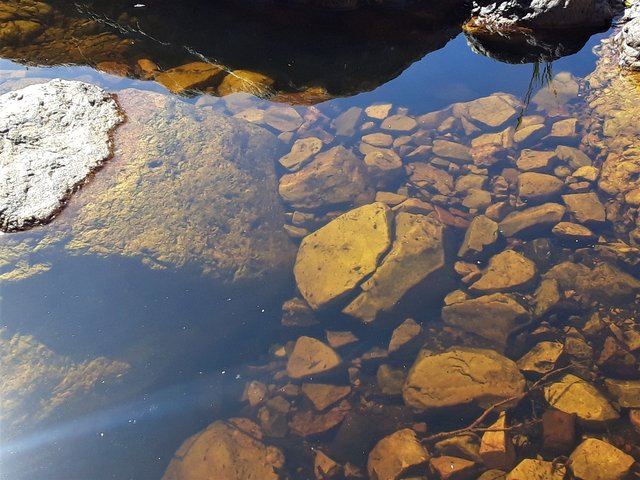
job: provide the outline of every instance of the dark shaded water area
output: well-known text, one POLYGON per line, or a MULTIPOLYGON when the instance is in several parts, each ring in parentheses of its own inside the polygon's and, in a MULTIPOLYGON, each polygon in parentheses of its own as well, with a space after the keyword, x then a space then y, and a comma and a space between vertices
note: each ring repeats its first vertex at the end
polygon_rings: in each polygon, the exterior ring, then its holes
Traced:
MULTIPOLYGON (((24 370, 33 364, 38 391, 18 387, 10 412, 21 420, 1 427, 0 479, 160 479, 181 442, 216 420, 242 415, 263 423, 267 442, 287 452, 283 478, 313 478, 315 448, 365 474, 367 457, 378 439, 408 425, 434 433, 467 426, 483 409, 479 406, 415 413, 406 408, 399 393, 382 390, 378 367, 385 362, 405 377, 417 354, 416 340, 401 355, 385 353, 392 330, 411 314, 423 328, 416 339, 433 352, 452 346, 491 347, 517 360, 539 342, 579 338, 582 343, 557 361, 557 366, 572 364, 588 348, 600 352, 609 333, 590 337, 586 348, 581 325, 596 312, 608 312, 622 337, 636 331, 637 285, 631 281, 606 293, 560 287, 564 299, 530 325, 517 325, 504 350, 464 329, 442 323, 443 294, 468 287, 468 277, 489 264, 487 255, 451 269, 469 222, 498 202, 499 185, 487 205, 449 202, 415 175, 383 177, 373 189, 427 202, 407 209, 434 209, 450 231, 446 241, 448 276, 438 279, 439 295, 432 296, 433 284, 411 292, 382 321, 369 326, 334 309, 313 312, 317 325, 283 326, 283 302, 298 294, 292 270, 257 278, 218 278, 209 255, 217 246, 177 244, 154 250, 166 208, 166 229, 172 229, 175 213, 168 199, 156 206, 158 223, 137 239, 92 235, 110 221, 89 215, 76 220, 90 205, 108 203, 98 189, 118 183, 99 183, 100 175, 117 180, 119 154, 56 220, 29 232, 2 235, 0 325, 2 338, 24 341, 24 370), (319 376, 318 382, 352 386, 351 413, 342 425, 307 437, 290 432, 270 403, 271 420, 241 399, 249 381, 270 386, 270 398, 286 398, 295 411, 309 409, 300 393, 283 393, 288 385, 297 388, 302 380, 286 378, 285 360, 301 335, 328 341, 326 331, 352 332, 359 341, 336 347, 351 368, 319 376), (86 371, 97 356, 111 362, 76 390, 61 388, 68 372, 86 371), (57 402, 47 415, 50 390, 57 402)), ((506 131, 530 116, 547 125, 576 117, 581 135, 587 136, 586 76, 595 70, 598 57, 592 52, 611 32, 573 34, 554 50, 558 57, 491 45, 473 49, 459 27, 465 19, 464 5, 445 4, 425 9, 338 12, 310 11, 261 3, 146 2, 53 2, 16 10, 20 19, 36 18, 36 24, 0 35, 0 93, 49 78, 81 79, 122 95, 125 88, 170 96, 198 115, 247 118, 279 136, 278 146, 267 151, 279 181, 290 172, 277 162, 304 133, 296 128, 276 129, 255 112, 293 105, 298 113, 322 118, 323 149, 343 146, 365 156, 361 136, 378 132, 388 113, 412 118, 504 91, 518 113, 499 126, 506 131), (224 73, 182 81, 161 74, 194 62, 215 63, 224 73), (335 122, 351 109, 392 104, 384 117, 362 115, 341 135, 335 122), (234 74, 249 80, 239 86, 221 87, 234 74)), ((497 251, 513 248, 535 263, 540 275, 565 260, 594 269, 607 254, 594 247, 629 240, 627 219, 588 223, 593 235, 585 239, 563 238, 549 232, 499 240, 497 251)), ((337 215, 367 202, 349 197, 312 207, 281 199, 294 251, 302 238, 337 215)), ((183 174, 191 158, 188 146, 177 142, 174 150, 125 172, 142 171, 139 189, 151 189, 183 174), (147 184, 144 175, 157 168, 165 176, 147 184)), ((602 376, 638 380, 637 357, 626 362, 603 361, 593 375, 586 360, 575 369, 601 387, 602 376)), ((453 116, 445 114, 434 127, 422 127, 425 146, 445 138, 467 145, 483 133, 459 125, 437 129, 453 116)), ((435 164, 456 179, 464 175, 507 179, 512 192, 517 188, 502 163, 464 170, 456 159, 435 164)), ((568 133, 537 139, 530 148, 549 152, 564 144, 599 153, 615 147, 594 147, 568 133)), ((625 419, 597 425, 621 449, 639 439, 625 419)), ((602 276, 605 283, 619 276, 639 277, 635 250, 626 256, 618 251, 610 254, 619 269, 602 276)), ((205 211, 217 192, 182 198, 188 212, 205 211)), ((527 433, 518 446, 521 456, 535 457, 541 432, 527 433)), ((520 405, 512 415, 524 422, 544 413, 538 398, 536 406, 520 405)), ((423 156, 393 143, 406 165, 423 162, 423 156)), ((530 286, 508 292, 523 303, 535 304, 530 286)), ((123 212, 124 223, 137 223, 134 210, 123 212)), ((509 162, 514 163, 522 147, 511 147, 509 162)), ((638 346, 627 337, 631 357, 637 356, 638 346)), ((564 179, 573 173, 553 168, 553 174, 564 179)), ((394 142, 404 135, 400 129, 390 131, 394 142)), ((576 192, 589 192, 596 187, 582 185, 576 192)), ((561 204, 558 191, 548 196, 561 204)), ((578 433, 593 432, 583 424, 578 433)))

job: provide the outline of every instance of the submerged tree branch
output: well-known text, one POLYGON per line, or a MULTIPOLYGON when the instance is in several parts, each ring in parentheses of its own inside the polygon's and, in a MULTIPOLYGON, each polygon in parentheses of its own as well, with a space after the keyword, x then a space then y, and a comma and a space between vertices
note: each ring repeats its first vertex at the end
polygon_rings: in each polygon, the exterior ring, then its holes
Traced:
POLYGON ((567 366, 555 369, 545 374, 535 382, 531 386, 527 391, 521 393, 494 403, 487 407, 478 418, 469 425, 465 427, 451 431, 437 433, 424 438, 420 441, 424 443, 429 443, 445 439, 454 436, 467 433, 474 433, 492 431, 511 431, 527 427, 541 422, 541 419, 534 419, 530 421, 517 424, 510 427, 502 428, 480 427, 489 415, 501 407, 514 402, 519 402, 531 393, 536 391, 543 387, 545 383, 550 377, 567 370, 573 366, 569 365, 567 366))

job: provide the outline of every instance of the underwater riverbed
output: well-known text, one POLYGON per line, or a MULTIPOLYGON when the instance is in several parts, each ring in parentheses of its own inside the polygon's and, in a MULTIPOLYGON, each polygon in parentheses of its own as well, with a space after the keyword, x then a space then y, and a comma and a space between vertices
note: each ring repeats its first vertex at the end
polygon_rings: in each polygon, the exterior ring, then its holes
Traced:
POLYGON ((640 328, 638 324, 640 165, 637 77, 619 74, 607 31, 595 34, 542 52, 489 51, 461 33, 457 12, 377 12, 304 13, 283 7, 183 6, 174 11, 163 4, 5 2, 0 8, 0 94, 57 78, 93 83, 115 94, 128 120, 113 133, 114 156, 77 192, 51 223, 0 235, 0 349, 3 383, 0 398, 0 479, 58 479, 343 478, 530 478, 542 472, 550 478, 579 477, 591 457, 615 462, 621 479, 637 468, 640 422, 640 328))

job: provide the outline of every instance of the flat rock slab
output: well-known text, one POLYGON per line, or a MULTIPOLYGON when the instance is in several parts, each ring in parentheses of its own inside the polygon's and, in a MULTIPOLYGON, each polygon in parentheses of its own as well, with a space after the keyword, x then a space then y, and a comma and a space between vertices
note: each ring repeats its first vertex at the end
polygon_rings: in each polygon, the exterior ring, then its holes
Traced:
POLYGON ((118 92, 118 100, 127 115, 127 122, 116 130, 114 158, 90 184, 75 196, 63 220, 71 222, 72 237, 65 247, 77 254, 120 255, 136 257, 153 268, 196 266, 209 276, 227 283, 269 277, 272 282, 291 269, 296 251, 282 228, 284 212, 276 192, 277 184, 275 169, 277 138, 266 130, 247 122, 197 108, 167 95, 128 89, 118 92))
POLYGON ((388 249, 391 244, 391 228, 392 217, 391 210, 383 203, 373 203, 350 211, 340 216, 310 235, 304 238, 299 249, 294 269, 298 289, 312 308, 317 309, 328 305, 354 290, 361 281, 375 270, 381 257, 388 249))
POLYGON ((81 82, 56 79, 47 83, 34 85, 0 96, 0 230, 5 231, 22 230, 50 220, 64 205, 66 199, 85 179, 109 157, 111 146, 110 133, 123 119, 118 106, 112 96, 97 86, 81 82))
POLYGON ((396 226, 395 239, 389 253, 371 277, 361 285, 362 292, 342 311, 367 323, 375 320, 380 313, 391 311, 409 290, 424 282, 429 282, 429 286, 425 288, 425 294, 439 289, 434 287, 440 284, 436 277, 445 271, 444 225, 434 217, 401 212, 396 217, 396 226))
POLYGON ((403 397, 406 404, 417 411, 424 411, 437 408, 461 406, 474 403, 482 407, 519 395, 524 391, 525 380, 514 362, 492 350, 455 347, 443 353, 435 354, 423 352, 418 357, 409 373, 403 389, 403 397))

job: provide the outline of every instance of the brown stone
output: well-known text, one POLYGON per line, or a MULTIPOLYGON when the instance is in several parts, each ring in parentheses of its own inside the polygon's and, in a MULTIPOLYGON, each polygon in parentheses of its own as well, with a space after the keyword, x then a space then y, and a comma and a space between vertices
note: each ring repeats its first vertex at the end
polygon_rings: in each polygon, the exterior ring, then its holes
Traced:
POLYGON ((358 337, 354 335, 351 331, 331 331, 327 330, 326 333, 327 341, 332 348, 339 348, 359 341, 358 337))
POLYGON ((374 193, 367 184, 367 176, 365 164, 350 151, 341 146, 336 146, 329 150, 316 155, 313 161, 295 173, 287 174, 281 177, 279 187, 279 193, 284 200, 296 208, 306 209, 323 208, 328 205, 347 204, 358 204, 367 203, 373 200, 374 193))
POLYGON ((450 456, 431 457, 430 464, 432 470, 436 472, 436 473, 441 480, 471 480, 476 478, 477 470, 474 462, 461 458, 450 456))
POLYGON ((407 319, 393 331, 388 347, 388 351, 390 354, 399 350, 405 347, 422 334, 422 327, 412 319, 407 319))
POLYGON ((328 346, 316 339, 310 337, 300 336, 296 342, 293 350, 287 362, 287 375, 293 379, 302 379, 314 375, 330 371, 341 365, 342 361, 335 351, 328 346))
POLYGON ((453 179, 451 175, 443 170, 424 163, 409 163, 406 168, 410 182, 420 188, 426 188, 443 195, 450 195, 454 188, 453 179))
POLYGON ((246 419, 232 419, 228 421, 216 421, 200 432, 185 440, 175 454, 163 476, 162 480, 197 480, 208 478, 231 480, 244 480, 251 478, 266 480, 277 480, 281 478, 275 471, 284 465, 284 456, 280 450, 271 446, 266 446, 260 441, 262 434, 258 426, 246 419))
POLYGON ((517 181, 518 195, 521 200, 530 204, 540 203, 546 201, 551 200, 556 196, 560 194, 564 187, 563 181, 554 176, 541 173, 531 172, 526 172, 519 175, 517 181))
POLYGON ((322 411, 341 400, 351 393, 351 387, 326 384, 304 383, 302 386, 302 391, 304 394, 318 411, 322 411))
POLYGON ((222 79, 225 73, 222 67, 219 65, 202 62, 193 62, 178 67, 172 68, 155 76, 155 80, 165 86, 166 88, 175 93, 181 93, 187 90, 198 89, 207 86, 216 86, 222 79))
POLYGON ((397 480, 402 478, 403 474, 409 470, 426 464, 430 457, 428 452, 416 437, 415 431, 408 429, 403 429, 385 437, 378 442, 368 456, 367 467, 370 480, 397 480))
POLYGON ((261 97, 270 95, 272 91, 273 80, 265 75, 255 72, 243 70, 234 70, 225 76, 218 88, 218 95, 225 96, 233 93, 244 92, 261 97))
POLYGON ((545 411, 542 417, 543 439, 543 449, 554 454, 565 454, 570 452, 574 448, 576 434, 575 429, 575 415, 556 410, 550 409, 545 411))
POLYGON ((472 299, 466 300, 446 306, 442 310, 442 318, 446 325, 459 328, 465 331, 482 337, 492 342, 500 348, 505 348, 509 336, 516 328, 529 321, 531 315, 523 306, 511 297, 501 293, 496 293, 472 299))
POLYGON ((484 294, 514 291, 523 291, 531 288, 537 277, 537 270, 534 262, 513 250, 506 250, 491 258, 487 268, 480 279, 469 287, 469 290, 476 293, 484 294))
POLYGON ((461 246, 458 252, 458 256, 470 260, 481 258, 491 251, 497 242, 499 232, 497 223, 484 215, 478 215, 472 220, 466 232, 461 246))
POLYGON ((585 224, 600 224, 606 221, 606 214, 604 206, 600 201, 596 193, 590 193, 570 194, 561 196, 569 211, 574 216, 577 222, 585 224))
POLYGON ((435 140, 433 143, 433 153, 440 157, 448 159, 456 163, 467 163, 472 161, 469 147, 458 143, 445 140, 435 140))
POLYGON ((509 237, 528 234, 551 228, 561 220, 565 212, 565 207, 555 203, 547 203, 542 205, 531 207, 524 210, 510 213, 499 224, 500 231, 504 236, 509 237))
POLYGON ((293 434, 303 437, 307 437, 324 433, 334 428, 342 422, 351 408, 350 403, 344 400, 339 404, 325 413, 318 413, 312 410, 297 411, 293 416, 289 424, 289 428, 293 434))

